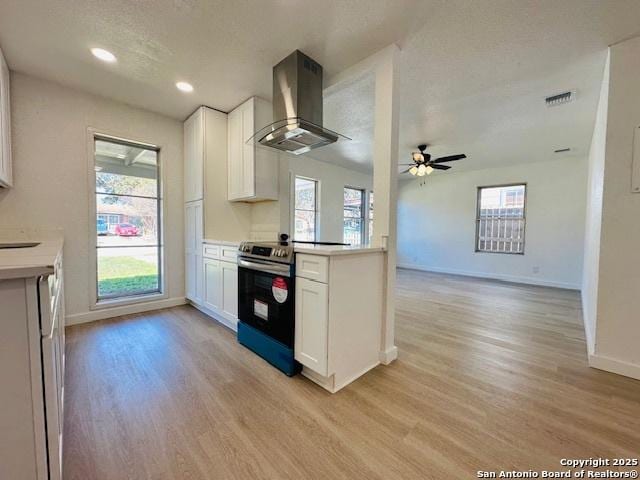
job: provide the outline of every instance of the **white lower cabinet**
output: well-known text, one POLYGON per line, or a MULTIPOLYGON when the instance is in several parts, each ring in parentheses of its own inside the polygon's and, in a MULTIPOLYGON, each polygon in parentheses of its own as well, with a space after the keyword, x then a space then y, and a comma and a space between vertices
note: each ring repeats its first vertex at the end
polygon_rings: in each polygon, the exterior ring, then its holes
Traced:
POLYGON ((329 289, 327 284, 303 278, 296 278, 295 316, 296 320, 295 341, 295 358, 303 365, 323 376, 327 376, 328 345, 327 341, 329 289))
POLYGON ((203 260, 204 282, 204 289, 203 302, 205 307, 214 310, 219 310, 221 307, 222 281, 220 261, 206 258, 203 260))
POLYGON ((237 263, 220 259, 229 258, 231 254, 225 256, 220 253, 226 250, 235 252, 237 247, 226 245, 218 245, 210 243, 204 243, 201 249, 203 253, 201 262, 203 275, 203 285, 202 302, 193 302, 207 313, 231 328, 235 329, 237 325, 238 305, 238 282, 237 263))
POLYGON ((219 263, 221 266, 222 288, 222 312, 231 320, 237 323, 238 309, 238 271, 237 264, 223 261, 219 263))
POLYGON ((383 284, 383 252, 328 256, 296 253, 295 317, 295 336, 294 351, 295 359, 303 365, 302 374, 332 393, 336 392, 379 364, 382 314, 383 284))

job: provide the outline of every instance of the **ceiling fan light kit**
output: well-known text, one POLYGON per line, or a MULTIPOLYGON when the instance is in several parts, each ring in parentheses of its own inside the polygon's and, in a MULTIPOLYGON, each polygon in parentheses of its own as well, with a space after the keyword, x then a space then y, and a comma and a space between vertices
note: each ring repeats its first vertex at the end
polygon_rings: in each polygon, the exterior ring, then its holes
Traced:
POLYGON ((417 152, 412 152, 412 156, 413 164, 405 164, 403 165, 411 167, 401 173, 409 173, 413 176, 423 177, 426 175, 430 175, 435 169, 440 170, 449 170, 451 167, 447 165, 442 165, 443 163, 462 159, 466 158, 466 155, 462 154, 453 155, 442 157, 432 160, 431 155, 425 152, 427 145, 423 144, 417 147, 419 151, 417 152))

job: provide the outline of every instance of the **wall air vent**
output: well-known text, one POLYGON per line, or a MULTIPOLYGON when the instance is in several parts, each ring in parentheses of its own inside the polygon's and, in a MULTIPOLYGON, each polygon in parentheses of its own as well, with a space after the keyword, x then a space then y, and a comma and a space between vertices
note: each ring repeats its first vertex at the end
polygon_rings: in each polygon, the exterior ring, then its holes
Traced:
POLYGON ((568 91, 552 95, 545 98, 545 102, 548 107, 559 105, 571 102, 575 99, 576 93, 575 91, 568 91))

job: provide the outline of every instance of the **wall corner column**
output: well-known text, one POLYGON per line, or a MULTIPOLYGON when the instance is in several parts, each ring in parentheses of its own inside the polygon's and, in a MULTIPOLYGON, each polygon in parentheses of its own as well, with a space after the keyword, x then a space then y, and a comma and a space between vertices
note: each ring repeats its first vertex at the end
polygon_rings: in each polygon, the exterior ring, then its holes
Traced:
POLYGON ((384 290, 380 358, 381 363, 388 364, 397 358, 397 348, 394 341, 395 321, 396 250, 397 242, 396 220, 399 119, 399 48, 393 44, 376 54, 375 73, 374 177, 375 211, 373 222, 373 245, 386 247, 384 271, 384 290))

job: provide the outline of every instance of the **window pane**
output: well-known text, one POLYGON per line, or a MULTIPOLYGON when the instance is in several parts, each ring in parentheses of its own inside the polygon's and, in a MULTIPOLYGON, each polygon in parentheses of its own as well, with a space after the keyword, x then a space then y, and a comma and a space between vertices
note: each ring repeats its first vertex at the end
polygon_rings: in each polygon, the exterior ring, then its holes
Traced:
POLYGON ((158 152, 149 148, 106 140, 95 139, 96 201, 96 230, 97 298, 104 299, 160 292, 160 205, 158 177, 158 152))
POLYGON ((363 217, 363 193, 361 190, 350 188, 344 188, 344 217, 359 218, 363 217))
POLYGON ((296 177, 295 182, 295 210, 302 210, 315 211, 316 207, 316 181, 296 177))
POLYGON ((157 151, 100 140, 96 140, 95 145, 96 192, 103 193, 157 197, 157 151))
POLYGON ((343 242, 348 244, 357 245, 361 244, 363 239, 364 217, 364 191, 356 188, 345 187, 343 191, 343 216, 344 220, 343 227, 343 242))
POLYGON ((352 245, 358 245, 362 243, 362 231, 363 223, 362 219, 357 219, 345 218, 344 223, 344 227, 343 242, 352 245))
POLYGON ((374 192, 369 192, 369 211, 368 215, 369 219, 368 232, 368 240, 369 244, 371 244, 373 236, 373 225, 374 203, 374 192))
POLYGON ((525 185, 513 185, 515 186, 481 188, 480 205, 481 210, 504 208, 524 208, 524 199, 525 185))
POLYGON ((98 246, 133 245, 158 245, 158 203, 156 199, 149 199, 145 198, 96 194, 96 201, 98 246))
POLYGON ((295 227, 294 236, 295 240, 310 241, 315 241, 315 224, 316 216, 315 212, 295 210, 294 229, 295 227))
POLYGON ((525 209, 525 185, 512 185, 514 186, 493 187, 481 188, 478 197, 479 202, 477 224, 477 239, 476 243, 478 251, 485 251, 503 253, 524 253, 524 245, 525 221, 524 215, 525 209))
POLYGON ((109 298, 156 292, 159 292, 158 247, 137 247, 133 248, 101 248, 97 250, 97 271, 98 299, 109 298))

